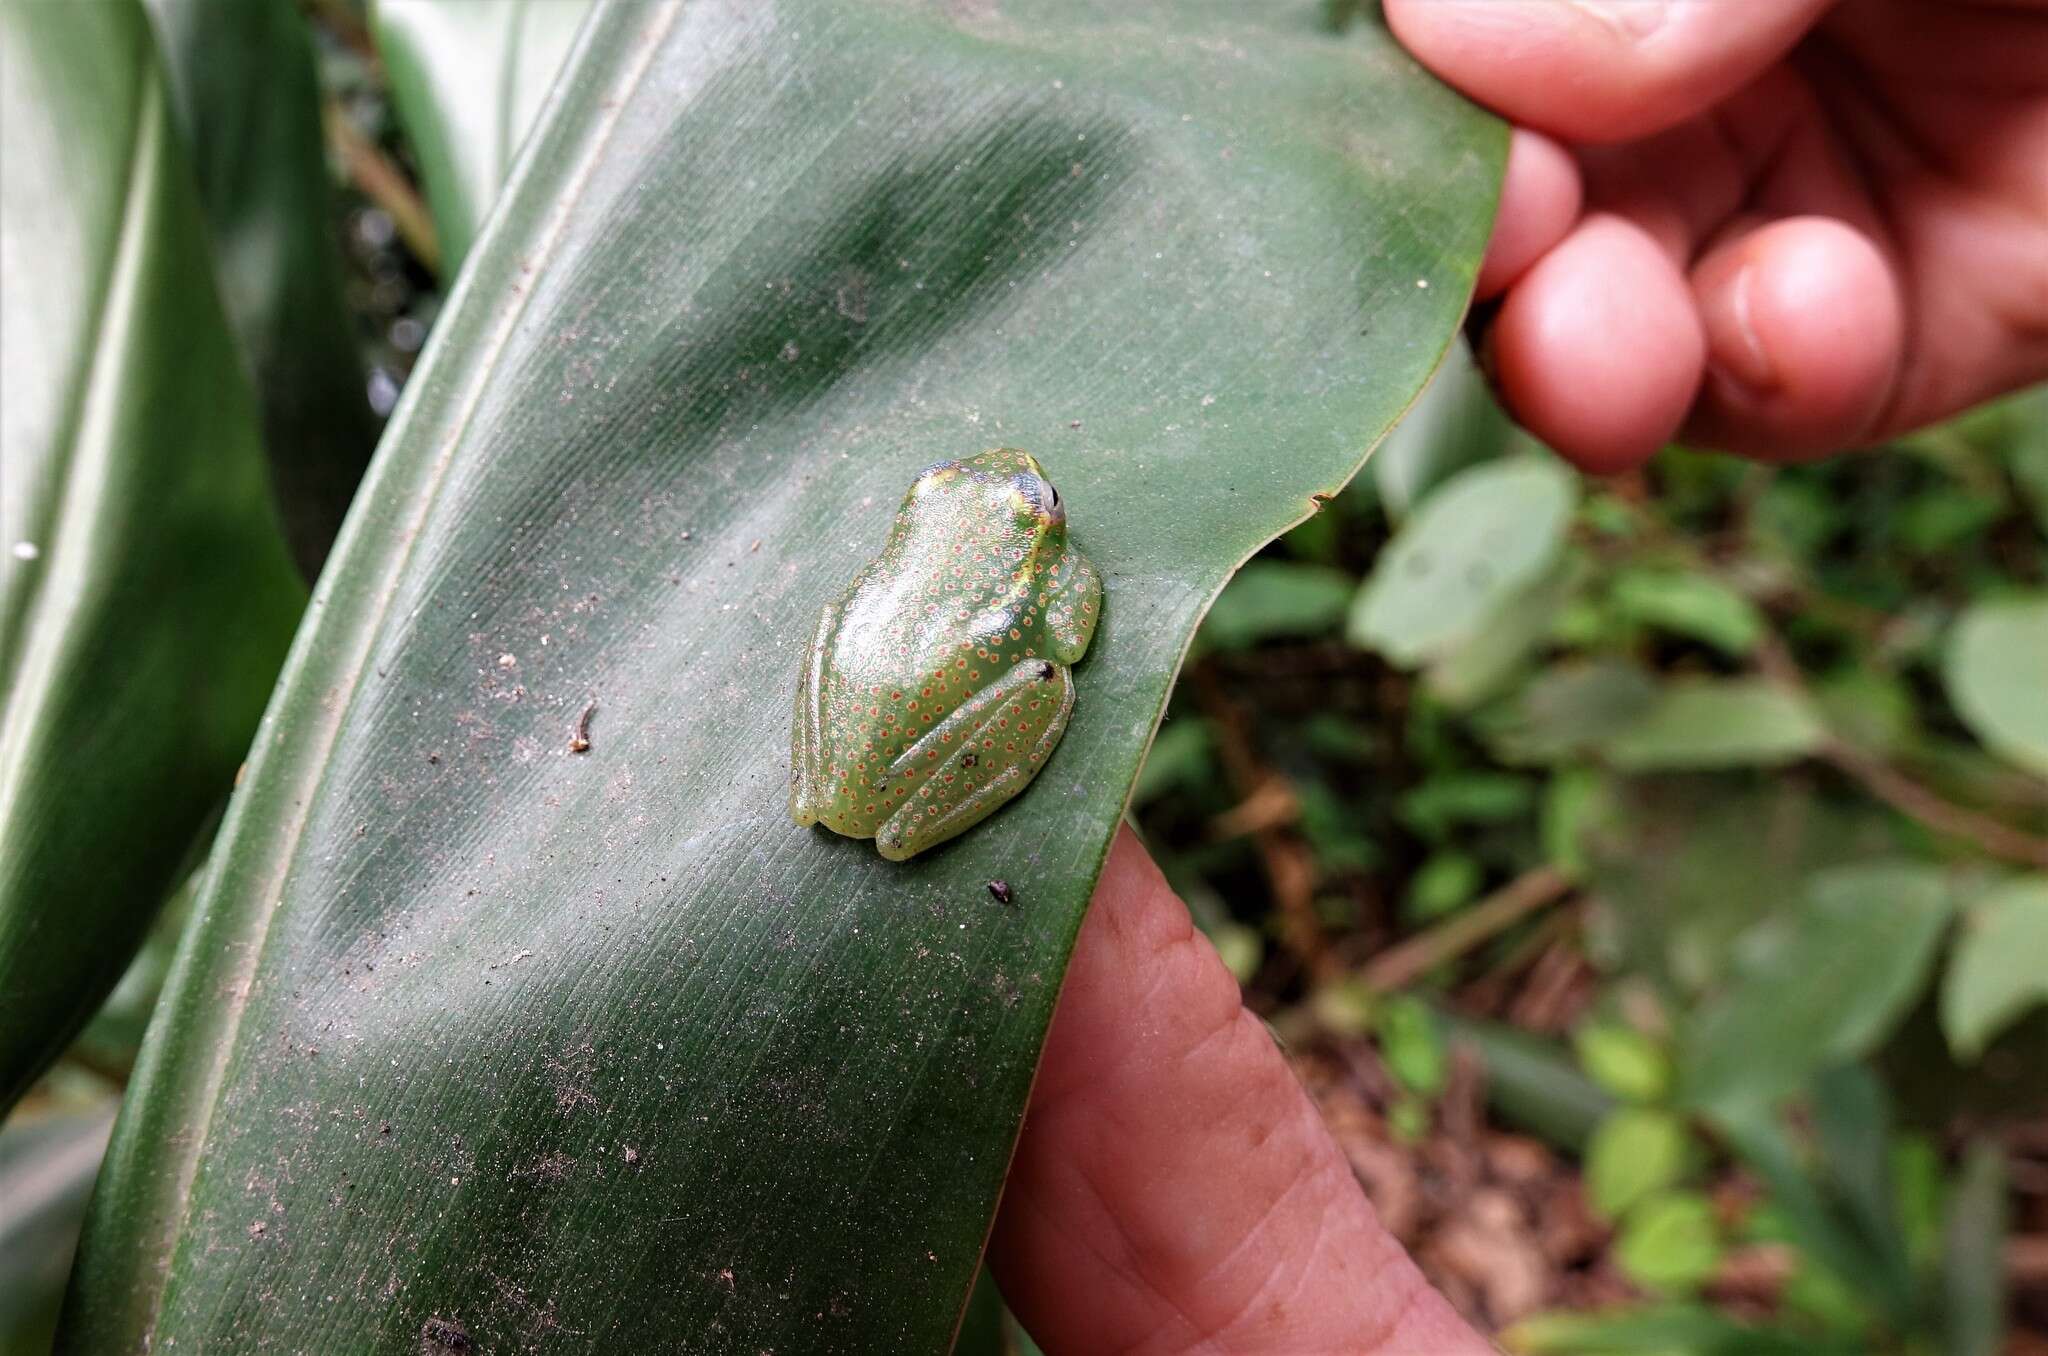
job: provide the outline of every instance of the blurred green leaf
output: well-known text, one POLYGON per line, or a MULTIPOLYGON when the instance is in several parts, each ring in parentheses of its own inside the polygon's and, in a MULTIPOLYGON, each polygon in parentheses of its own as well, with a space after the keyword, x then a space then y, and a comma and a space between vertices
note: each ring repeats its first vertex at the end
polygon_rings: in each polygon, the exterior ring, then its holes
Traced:
POLYGON ((1828 727, 1859 748, 1879 754, 1893 754, 1913 741, 1919 722, 1913 694, 1907 684, 1896 675, 1864 666, 1835 672, 1814 686, 1813 695, 1828 727))
POLYGON ((1163 723, 1149 748, 1132 796, 1133 804, 1143 804, 1173 790, 1202 783, 1213 776, 1212 738, 1208 723, 1198 718, 1184 717, 1163 723))
POLYGON ((1618 1219, 1638 1202, 1677 1185, 1689 1169, 1692 1153, 1691 1140, 1683 1119, 1672 1113, 1654 1107, 1623 1107, 1607 1117, 1595 1131, 1585 1154, 1585 1181, 1591 1208, 1608 1219, 1618 1219))
POLYGON ((1552 1144, 1574 1152, 1581 1152, 1596 1127, 1615 1108, 1615 1099, 1577 1070, 1569 1053, 1559 1043, 1510 1026, 1441 1012, 1451 1043, 1474 1051, 1485 1065, 1488 1102, 1504 1121, 1538 1136, 1552 1144))
POLYGON ((690 4, 596 9, 415 370, 293 653, 136 1072, 81 1247, 62 1338, 67 1352, 231 1348, 255 1331, 280 1350, 401 1352, 458 1321, 473 1347, 942 1350, 967 1299, 1072 939, 1181 657, 1207 604, 1240 562, 1352 475, 1454 336, 1487 233, 1506 131, 1421 72, 1376 24, 1330 38, 1297 11, 1217 5, 1114 11, 1083 0, 1012 0, 1002 11, 893 0, 690 4), (904 864, 786 817, 791 690, 821 604, 875 552, 917 468, 1001 441, 1041 454, 1108 589, 1070 729, 1037 786, 973 833, 904 864), (569 731, 594 695, 588 751, 569 752, 569 731))
POLYGON ((1410 668, 1445 654, 1467 640, 1497 607, 1542 576, 1558 557, 1578 489, 1573 471, 1545 455, 1488 463, 1460 472, 1433 491, 1387 545, 1357 597, 1346 631, 1353 642, 1410 668))
POLYGON ((1673 1191, 1641 1201, 1625 1218, 1613 1245, 1613 1258, 1624 1274, 1643 1288, 1657 1294, 1682 1295, 1697 1289, 1718 1268, 1724 1251, 1712 1204, 1698 1193, 1673 1191))
POLYGON ((145 0, 161 45, 171 101, 208 224, 225 312, 254 383, 266 452, 288 539, 307 579, 316 575, 368 463, 378 431, 343 294, 311 37, 292 0, 145 0))
POLYGON ((379 54, 387 69, 392 98, 417 161, 441 252, 443 276, 452 280, 476 240, 592 4, 586 0, 375 0, 373 11, 379 54))
POLYGON ((1461 907, 1476 896, 1484 879, 1484 867, 1470 855, 1453 851, 1440 851, 1425 860, 1410 879, 1402 911, 1403 918, 1410 923, 1423 923, 1437 919, 1461 907))
POLYGON ((1922 989, 1950 915, 1950 892, 1940 869, 1908 860, 1836 867, 1813 877, 1794 906, 1743 936, 1729 990, 1691 1021, 1680 1044, 1683 1093, 1693 1106, 1712 1107, 1773 1103, 1819 1068, 1867 1054, 1883 1038, 1922 989))
POLYGON ((1507 454, 1537 450, 1534 440, 1508 417, 1491 394, 1464 344, 1453 345, 1431 382, 1373 456, 1369 469, 1381 501, 1392 518, 1403 519, 1441 483, 1464 470, 1507 454))
MULTIPOLYGON (((1788 1135, 1775 1109, 1755 1103, 1715 1107, 1709 1120, 1733 1152, 1767 1189, 1769 1213, 1779 1226, 1777 1236, 1798 1248, 1807 1267, 1826 1271, 1855 1297, 1856 1303, 1902 1327, 1910 1321, 1917 1304, 1910 1277, 1897 1271, 1895 1249, 1878 1247, 1838 1208, 1836 1196, 1788 1135)), ((1824 1284, 1815 1282, 1813 1297, 1825 1304, 1832 1301, 1824 1284)))
POLYGON ((1950 955, 1941 993, 1941 1022, 1951 1049, 1960 1060, 1974 1061, 1998 1033, 2029 1010, 2048 1001, 2048 876, 2034 875, 2006 882, 1974 900, 1963 913, 1960 938, 1950 955))
POLYGON ((47 1351, 86 1204, 106 1145, 112 1118, 111 1110, 103 1114, 61 1114, 28 1119, 17 1117, 0 1128, 0 1356, 40 1356, 47 1351))
POLYGON ((1569 759, 1598 748, 1642 721, 1657 704, 1660 690, 1654 678, 1635 665, 1620 660, 1569 660, 1556 664, 1529 683, 1506 708, 1485 725, 1489 743, 1498 756, 1511 763, 1546 763, 1569 759))
POLYGON ((1921 1268, 1939 1254, 1946 1189, 1941 1154, 1927 1133, 1896 1135, 1890 1147, 1889 1168, 1900 1231, 1910 1267, 1921 1268))
POLYGON ((1950 700, 1966 724, 1993 751, 2039 775, 2048 776, 2048 593, 1977 602, 1960 617, 1948 641, 1943 672, 1950 700))
POLYGON ((1641 1103, 1658 1102, 1668 1093, 1673 1079, 1669 1056, 1654 1042, 1635 1029, 1612 1022, 1593 1021, 1581 1025, 1573 1035, 1574 1050, 1581 1066, 1596 1083, 1624 1100, 1641 1103))
POLYGON ((1911 1260, 1899 1224, 1892 1164, 1892 1116, 1889 1096, 1881 1080, 1866 1066, 1857 1062, 1823 1070, 1810 1081, 1809 1108, 1818 1164, 1869 1250, 1885 1269, 1888 1288, 1904 1291, 1912 1286, 1911 1260))
POLYGON ((1218 650, 1243 650, 1267 640, 1315 637, 1333 632, 1344 617, 1357 582, 1342 570, 1306 563, 1259 559, 1247 563, 1229 582, 1213 604, 1198 633, 1201 641, 1218 650))
POLYGON ((1615 811, 1611 780, 1604 770, 1567 766, 1560 769, 1547 781, 1541 803, 1539 828, 1545 856, 1550 864, 1575 881, 1584 877, 1590 865, 1585 842, 1615 811))
POLYGON ((1637 566, 1619 570, 1610 585, 1609 605, 1626 620, 1704 642, 1731 656, 1740 657, 1751 653, 1764 631, 1764 619, 1754 603, 1719 580, 1699 572, 1660 567, 1637 566))
POLYGON ((1689 1305, 1657 1305, 1602 1313, 1541 1315, 1518 1322, 1502 1336, 1507 1349, 1522 1356, 1869 1356, 1868 1352, 1801 1331, 1764 1328, 1742 1323, 1708 1307, 1689 1305))
POLYGON ((1692 770, 1777 766, 1800 759, 1821 745, 1826 733, 1815 711, 1799 694, 1761 679, 1688 677, 1670 680, 1639 719, 1600 743, 1600 751, 1617 767, 1627 771, 1692 770))
POLYGON ((2042 533, 2048 535, 2048 397, 2037 396, 2033 403, 2036 412, 2028 441, 2013 450, 2010 457, 2011 472, 2042 533))
POLYGON ((2004 1156, 1996 1144, 1980 1141, 1969 1146, 1950 1203, 1944 1235, 1943 1279, 1946 1338, 1945 1356, 1999 1356, 2007 1335, 2005 1247, 2009 1206, 2004 1156))
POLYGON ((1504 772, 1475 769, 1433 773, 1398 799, 1397 812, 1403 822, 1423 837, 1441 838, 1460 825, 1487 825, 1511 822, 1526 817, 1535 805, 1537 787, 1527 776, 1504 772))
POLYGON ((1299 827, 1315 852, 1317 862, 1325 873, 1349 871, 1364 872, 1378 868, 1382 853, 1360 809, 1321 780, 1307 780, 1295 786, 1299 807, 1299 827))
POLYGON ((0 1106, 9 1105, 70 1040, 122 974, 201 826, 232 782, 304 599, 269 498, 252 399, 218 301, 201 209, 171 118, 148 21, 134 0, 0 7, 0 125, 6 140, 0 204, 10 263, 0 302, 6 388, 0 411, 0 745, 0 1106))
POLYGON ((1442 1091, 1449 1067, 1443 1034, 1432 1011, 1424 1001, 1411 995, 1397 994, 1386 997, 1379 1005, 1375 1020, 1375 1030, 1382 1058, 1397 1081, 1407 1090, 1424 1097, 1432 1097, 1442 1091))
POLYGON ((1453 709, 1466 709, 1501 695, 1520 677, 1551 634, 1557 617, 1579 591, 1590 572, 1585 560, 1568 549, 1550 570, 1521 592, 1502 600, 1492 615, 1467 639, 1431 663, 1424 674, 1429 695, 1453 709))
POLYGON ((1943 485, 1919 493, 1903 503, 1893 523, 1900 542, 1916 554, 1935 557, 1952 551, 1965 542, 1979 536, 2000 517, 2005 507, 1997 499, 1961 486, 1943 485))
POLYGON ((1817 798, 1806 788, 1780 779, 1737 786, 1721 775, 1690 774, 1617 779, 1608 814, 1599 819, 1585 840, 1590 852, 1589 893, 1596 905, 1589 917, 1589 942, 1600 963, 1650 978, 1686 1005, 1726 984, 1734 942, 1758 922, 1792 906, 1802 881, 1817 869, 1897 853, 1896 815, 1866 802, 1837 803, 1817 798))

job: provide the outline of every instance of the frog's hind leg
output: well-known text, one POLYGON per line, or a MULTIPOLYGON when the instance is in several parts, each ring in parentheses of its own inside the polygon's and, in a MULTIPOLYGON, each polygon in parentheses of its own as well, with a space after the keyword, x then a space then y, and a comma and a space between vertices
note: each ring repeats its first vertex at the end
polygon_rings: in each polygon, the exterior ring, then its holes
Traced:
POLYGON ((900 861, 968 830, 1023 791, 1042 768, 1067 727, 1075 699, 1070 674, 1063 665, 1035 659, 1022 662, 942 720, 890 764, 888 780, 901 780, 903 803, 876 832, 877 847, 883 857, 900 861))
POLYGON ((823 775, 825 736, 825 661, 841 608, 837 602, 827 604, 822 610, 814 638, 804 658, 797 689, 792 730, 790 812, 796 823, 807 826, 820 820, 832 795, 823 775))

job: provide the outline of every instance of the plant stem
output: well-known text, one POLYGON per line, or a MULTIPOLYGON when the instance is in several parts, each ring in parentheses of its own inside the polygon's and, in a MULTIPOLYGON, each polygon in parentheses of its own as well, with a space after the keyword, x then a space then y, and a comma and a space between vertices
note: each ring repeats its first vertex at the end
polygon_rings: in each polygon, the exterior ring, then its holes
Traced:
MULTIPOLYGON (((1872 754, 1832 734, 1816 752, 1816 756, 1856 780, 1871 795, 1934 832, 1967 841, 1991 857, 2048 870, 2048 841, 1974 810, 1954 804, 1872 754)), ((1803 673, 1779 635, 1767 630, 1758 643, 1757 668, 1766 676, 1804 696, 1808 692, 1803 673)))
POLYGON ((1819 751, 1819 756, 1860 783, 1872 795, 1912 819, 1941 834, 1965 840, 1992 857, 2048 871, 2048 840, 2028 833, 1983 814, 1952 803, 1869 754, 1837 738, 1831 738, 1819 751))
POLYGON ((1203 663, 1192 672, 1193 688, 1217 734, 1217 751, 1241 804, 1225 821, 1237 820, 1236 832, 1249 831, 1264 867, 1280 918, 1282 945, 1314 983, 1335 979, 1341 970, 1316 913, 1314 902, 1315 866, 1312 855, 1287 827, 1298 814, 1298 802, 1282 776, 1262 766, 1247 734, 1241 709, 1225 691, 1209 665, 1203 663))
POLYGON ((1378 955, 1361 970, 1360 978, 1367 987, 1378 992, 1393 992, 1499 934, 1516 922, 1569 894, 1573 881, 1554 866, 1545 865, 1527 871, 1474 905, 1464 908, 1433 927, 1378 955))
POLYGON ((358 189, 390 216, 402 240, 425 268, 438 275, 441 268, 441 254, 432 220, 412 183, 384 153, 358 130, 337 101, 330 98, 322 113, 329 145, 358 189))

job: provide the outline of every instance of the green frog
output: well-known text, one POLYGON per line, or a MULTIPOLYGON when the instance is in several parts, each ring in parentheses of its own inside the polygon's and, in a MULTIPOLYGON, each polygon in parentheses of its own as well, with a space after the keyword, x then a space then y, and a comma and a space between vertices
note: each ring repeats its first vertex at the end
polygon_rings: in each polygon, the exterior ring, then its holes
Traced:
POLYGON ((793 729, 790 812, 798 824, 820 823, 843 836, 873 838, 882 857, 901 861, 968 830, 1023 791, 1043 767, 1068 726, 1075 698, 1070 668, 1088 649, 1101 607, 1102 587, 1098 571, 1069 543, 1065 505, 1037 459, 1020 450, 999 447, 968 458, 939 462, 920 473, 904 498, 882 550, 823 611, 799 676, 793 729))

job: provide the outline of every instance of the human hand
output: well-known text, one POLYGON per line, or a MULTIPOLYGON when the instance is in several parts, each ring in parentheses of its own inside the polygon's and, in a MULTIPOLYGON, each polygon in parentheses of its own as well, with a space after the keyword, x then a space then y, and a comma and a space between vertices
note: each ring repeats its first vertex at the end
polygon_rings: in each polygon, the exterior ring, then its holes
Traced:
POLYGON ((990 1262, 1007 1302, 1051 1356, 1094 1352, 1386 1356, 1484 1356, 1494 1350, 1458 1317, 1376 1219, 1350 1168, 1261 1022, 1241 1005, 1238 986, 1132 834, 1117 837, 1073 953, 991 1243, 990 1262))
POLYGON ((1413 54, 1445 80, 1516 123, 1497 227, 1478 282, 1479 298, 1500 298, 1484 354, 1506 403, 1529 429, 1586 470, 1624 470, 1673 437, 1777 460, 1816 455, 1903 432, 2048 375, 2048 2, 2030 0, 1384 0, 1390 27, 1413 54))

